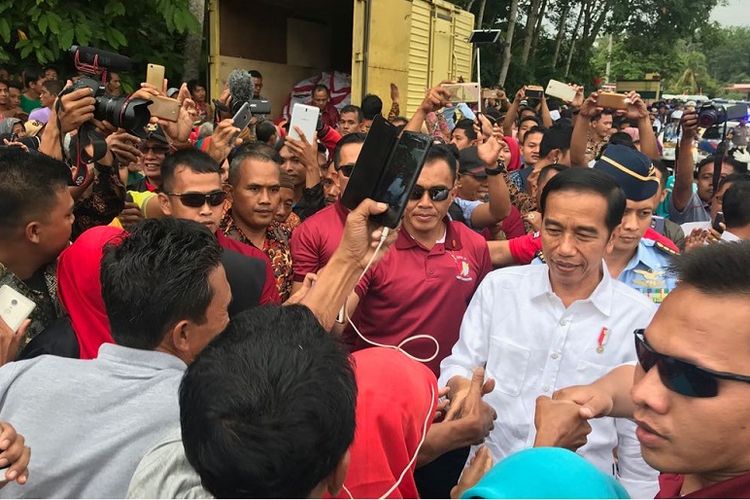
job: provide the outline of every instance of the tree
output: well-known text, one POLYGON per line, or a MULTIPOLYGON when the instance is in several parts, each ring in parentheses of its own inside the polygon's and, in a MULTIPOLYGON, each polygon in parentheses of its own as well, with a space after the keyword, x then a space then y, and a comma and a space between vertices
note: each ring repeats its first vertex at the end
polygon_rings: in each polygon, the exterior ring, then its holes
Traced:
POLYGON ((522 52, 521 61, 524 66, 528 61, 535 30, 538 12, 541 4, 541 0, 531 0, 526 25, 526 33, 522 52))
POLYGON ((194 31, 187 34, 185 44, 185 57, 183 73, 183 80, 187 81, 199 78, 202 59, 203 26, 206 6, 204 0, 189 0, 189 9, 191 13, 195 18, 199 26, 199 30, 194 31))
POLYGON ((164 64, 169 68, 181 68, 182 54, 176 49, 185 34, 198 29, 198 24, 184 0, 106 0, 102 2, 86 0, 0 0, 0 62, 12 64, 45 64, 69 59, 66 54, 71 45, 91 46, 123 53, 142 63, 151 62, 164 64))
POLYGON ((512 45, 518 9, 518 0, 511 0, 510 11, 504 47, 503 61, 498 82, 499 86, 504 86, 507 76, 511 61, 512 53, 512 45))

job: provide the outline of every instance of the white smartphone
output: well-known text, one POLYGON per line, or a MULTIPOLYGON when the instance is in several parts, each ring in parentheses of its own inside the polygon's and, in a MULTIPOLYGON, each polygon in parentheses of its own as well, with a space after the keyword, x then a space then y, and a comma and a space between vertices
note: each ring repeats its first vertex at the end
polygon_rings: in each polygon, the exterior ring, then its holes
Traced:
POLYGON ((0 317, 8 326, 13 332, 17 332, 21 325, 30 315, 37 305, 35 303, 7 285, 3 285, 0 289, 0 317))
POLYGON ((295 127, 299 127, 304 134, 309 144, 315 132, 317 125, 320 109, 316 107, 295 103, 293 107, 289 131, 289 137, 296 140, 300 140, 300 135, 296 132, 295 127))
POLYGON ((575 98, 576 92, 574 88, 565 83, 554 80, 550 80, 547 87, 545 91, 546 95, 556 97, 566 102, 571 102, 575 98))

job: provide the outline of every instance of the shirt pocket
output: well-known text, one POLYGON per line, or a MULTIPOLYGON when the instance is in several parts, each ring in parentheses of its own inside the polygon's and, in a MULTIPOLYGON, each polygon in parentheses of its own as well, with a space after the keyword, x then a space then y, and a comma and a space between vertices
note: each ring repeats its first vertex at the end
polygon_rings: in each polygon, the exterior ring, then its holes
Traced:
POLYGON ((487 368, 488 375, 495 379, 496 385, 495 390, 514 397, 519 396, 523 387, 530 358, 531 350, 507 341, 491 337, 487 368))
POLYGON ((610 372, 611 370, 620 365, 605 365, 594 363, 584 359, 580 359, 578 363, 576 371, 576 385, 589 385, 610 372))

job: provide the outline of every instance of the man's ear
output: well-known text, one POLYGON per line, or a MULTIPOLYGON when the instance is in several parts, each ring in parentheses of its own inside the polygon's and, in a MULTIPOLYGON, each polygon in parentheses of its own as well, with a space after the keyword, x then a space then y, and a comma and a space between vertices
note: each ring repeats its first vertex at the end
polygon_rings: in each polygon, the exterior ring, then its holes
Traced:
POLYGON ((326 478, 328 492, 334 497, 338 495, 344 485, 350 464, 351 456, 348 449, 341 459, 332 473, 326 478))
POLYGON ((618 233, 620 225, 618 225, 618 226, 614 228, 610 235, 606 248, 606 254, 610 254, 614 249, 614 243, 617 232, 618 233))
POLYGON ((40 223, 36 221, 32 221, 27 224, 24 229, 24 233, 27 240, 35 244, 39 244, 41 240, 41 227, 40 223))
POLYGON ((162 211, 165 216, 172 216, 171 203, 169 197, 165 193, 161 192, 158 195, 160 206, 162 211))

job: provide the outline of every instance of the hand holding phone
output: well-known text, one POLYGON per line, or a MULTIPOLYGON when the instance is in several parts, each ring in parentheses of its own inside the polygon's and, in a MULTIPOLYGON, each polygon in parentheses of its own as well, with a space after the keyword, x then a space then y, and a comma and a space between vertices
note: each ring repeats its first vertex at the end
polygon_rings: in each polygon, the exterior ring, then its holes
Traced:
POLYGON ((296 127, 300 129, 308 140, 313 137, 317 126, 320 109, 314 106, 303 105, 299 103, 295 103, 293 108, 289 130, 289 137, 296 140, 301 140, 300 136, 297 132, 296 127))
POLYGON ((600 107, 621 110, 626 110, 631 103, 625 94, 605 92, 599 92, 596 103, 600 107))
POLYGON ((560 99, 567 103, 571 103, 575 99, 576 93, 576 88, 559 81, 551 79, 546 89, 546 94, 549 96, 555 97, 560 99))
POLYGON ((245 129, 249 124, 253 116, 248 102, 245 102, 235 114, 232 119, 233 123, 233 126, 237 128, 241 131, 245 129))
POLYGON ((0 317, 8 328, 13 332, 17 332, 23 323, 30 315, 37 305, 35 303, 7 285, 3 285, 0 289, 0 317))
POLYGON ((724 215, 722 211, 717 212, 712 222, 712 228, 720 234, 722 234, 725 229, 724 215))
POLYGON ((544 95, 544 91, 543 87, 536 85, 528 85, 526 87, 525 94, 527 99, 534 99, 541 100, 544 95))
POLYGON ((160 91, 164 91, 165 67, 161 65, 153 64, 149 63, 147 66, 146 83, 150 84, 160 91))
POLYGON ((472 82, 474 83, 451 83, 441 84, 441 86, 449 92, 451 97, 451 101, 455 103, 472 103, 480 101, 480 88, 478 83, 472 82))

